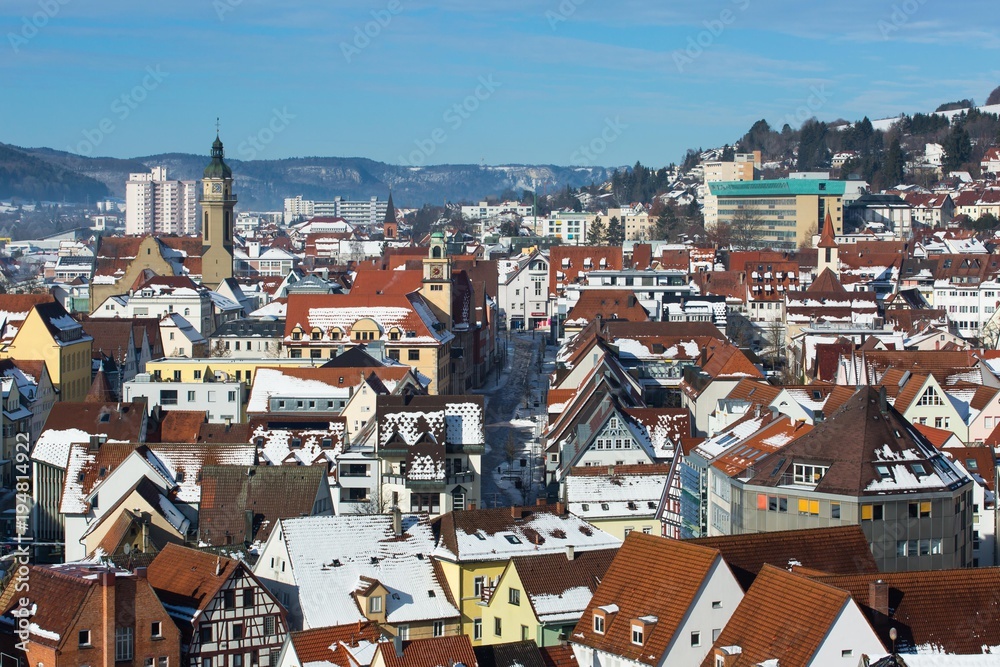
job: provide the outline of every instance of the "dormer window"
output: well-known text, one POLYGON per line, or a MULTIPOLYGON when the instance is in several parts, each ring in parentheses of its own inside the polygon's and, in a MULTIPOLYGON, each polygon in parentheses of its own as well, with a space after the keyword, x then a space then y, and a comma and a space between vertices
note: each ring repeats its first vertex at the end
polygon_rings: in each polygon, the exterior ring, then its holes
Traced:
POLYGON ((631 640, 633 644, 642 646, 644 642, 644 625, 636 623, 633 623, 631 627, 631 640))
POLYGON ((601 634, 605 634, 605 618, 603 614, 595 612, 593 618, 593 629, 595 633, 601 634))
POLYGON ((819 483, 828 470, 828 466, 821 466, 806 464, 795 464, 793 470, 794 474, 793 476, 795 484, 805 484, 814 485, 819 483))

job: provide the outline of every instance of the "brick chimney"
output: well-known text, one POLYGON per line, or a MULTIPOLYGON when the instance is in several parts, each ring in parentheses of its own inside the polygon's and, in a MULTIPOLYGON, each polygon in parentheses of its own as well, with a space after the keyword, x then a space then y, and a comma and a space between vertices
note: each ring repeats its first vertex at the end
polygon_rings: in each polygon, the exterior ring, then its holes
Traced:
POLYGON ((560 501, 556 503, 556 514, 561 516, 565 515, 567 511, 565 502, 560 501))
POLYGON ((881 615, 887 618, 889 611, 889 585, 882 580, 877 580, 869 584, 869 596, 868 605, 874 615, 881 615))
POLYGON ((103 651, 101 662, 101 667, 115 667, 115 640, 116 618, 117 611, 116 606, 116 598, 115 575, 114 571, 103 571, 98 574, 98 582, 101 589, 102 609, 102 636, 100 645, 103 651))
POLYGON ((516 506, 511 506, 511 514, 512 518, 517 519, 523 519, 523 508, 516 506))

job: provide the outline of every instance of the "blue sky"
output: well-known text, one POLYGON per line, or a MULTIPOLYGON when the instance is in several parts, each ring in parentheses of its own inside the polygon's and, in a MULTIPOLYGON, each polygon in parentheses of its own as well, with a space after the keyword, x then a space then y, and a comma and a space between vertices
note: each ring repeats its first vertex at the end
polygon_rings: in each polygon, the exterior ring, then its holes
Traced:
POLYGON ((127 157, 166 152, 208 152, 218 115, 229 156, 270 159, 309 155, 366 157, 392 163, 533 163, 661 166, 680 159, 688 147, 719 145, 737 139, 759 117, 777 126, 813 115, 822 119, 878 117, 931 109, 942 102, 971 96, 981 103, 1000 80, 1000 29, 995 0, 844 0, 840 2, 587 0, 357 0, 180 0, 138 3, 124 0, 5 0, 0 6, 3 39, 0 45, 0 141, 25 146, 48 146, 82 154, 127 157))

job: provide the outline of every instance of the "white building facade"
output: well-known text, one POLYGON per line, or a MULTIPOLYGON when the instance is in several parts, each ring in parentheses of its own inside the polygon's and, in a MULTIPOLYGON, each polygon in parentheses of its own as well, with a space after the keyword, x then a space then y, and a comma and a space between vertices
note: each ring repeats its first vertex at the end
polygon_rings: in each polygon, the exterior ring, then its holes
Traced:
POLYGON ((126 224, 125 231, 127 235, 162 234, 190 235, 199 233, 198 216, 198 182, 194 180, 184 181, 167 179, 167 167, 155 167, 148 173, 131 173, 126 184, 126 224))

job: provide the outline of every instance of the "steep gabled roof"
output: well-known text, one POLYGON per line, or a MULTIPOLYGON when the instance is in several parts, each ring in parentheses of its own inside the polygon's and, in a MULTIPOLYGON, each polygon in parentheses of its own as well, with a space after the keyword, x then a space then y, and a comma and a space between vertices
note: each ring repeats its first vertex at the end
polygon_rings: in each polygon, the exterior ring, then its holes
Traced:
POLYGON ((868 540, 858 525, 698 538, 689 541, 696 544, 719 550, 744 590, 748 590, 760 571, 767 565, 783 568, 801 567, 830 574, 870 574, 879 571, 868 544, 868 540))
POLYGON ((222 586, 240 565, 239 561, 214 554, 173 544, 167 544, 148 568, 147 575, 149 581, 162 601, 166 604, 198 610, 204 610, 222 586))
POLYGON ((658 665, 710 574, 718 568, 728 569, 717 550, 687 542, 634 532, 629 533, 571 636, 571 641, 646 665, 658 665), (655 617, 656 621, 641 646, 631 642, 631 623, 642 617, 655 617), (611 609, 615 612, 608 615, 603 634, 594 632, 593 614, 598 608, 611 609), (640 571, 642 579, 641 586, 636 583, 640 571))
MULTIPOLYGON (((852 603, 850 596, 844 591, 766 564, 715 642, 713 647, 739 646, 742 652, 734 662, 726 663, 731 667, 750 667, 772 663, 786 667, 807 667, 813 664, 817 652, 829 635, 845 606, 852 603), (789 613, 789 603, 809 611, 804 615, 789 613)), ((714 649, 703 659, 702 667, 715 667, 714 649)))

